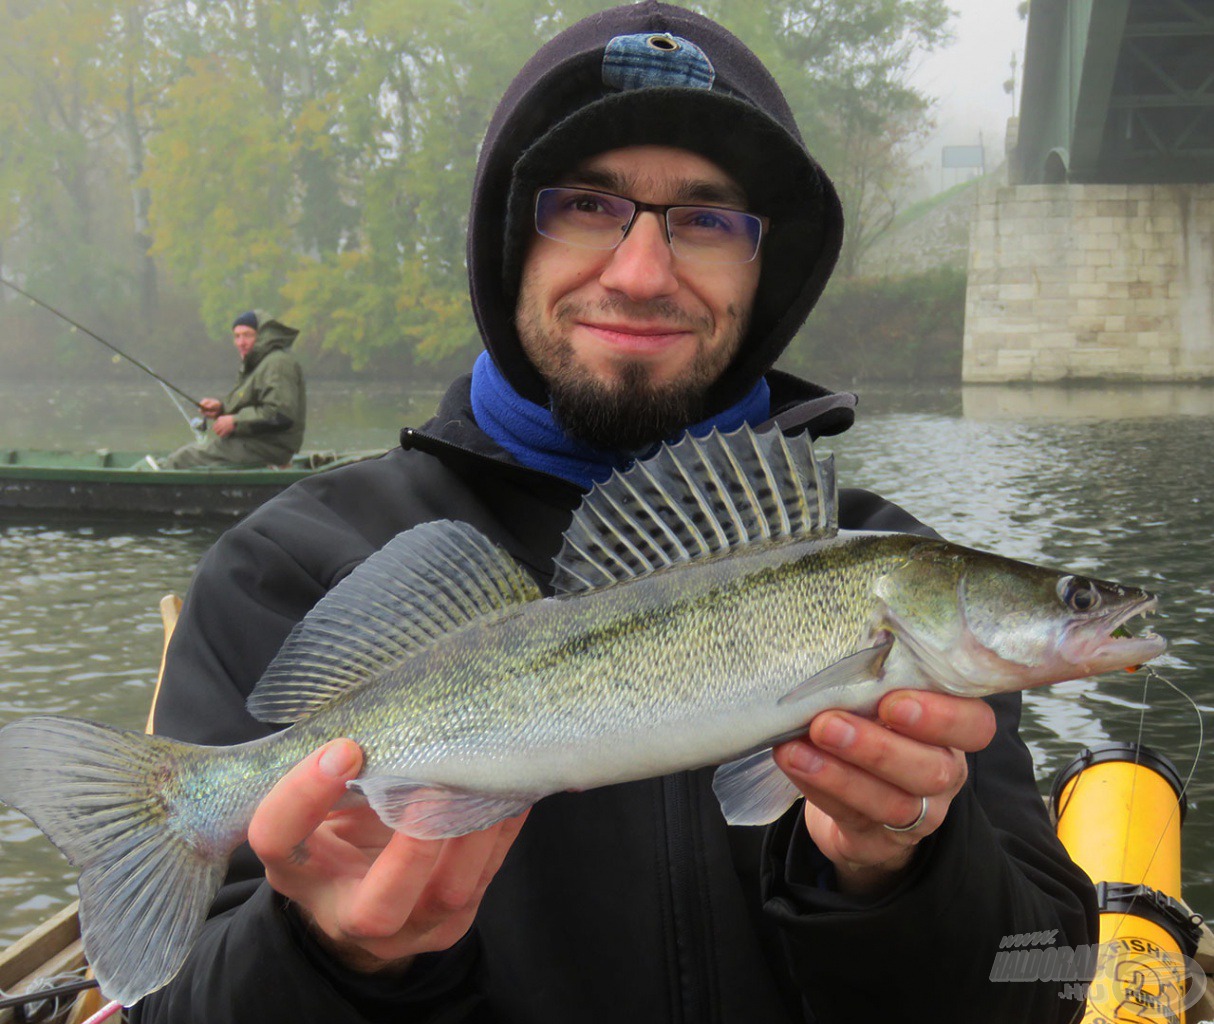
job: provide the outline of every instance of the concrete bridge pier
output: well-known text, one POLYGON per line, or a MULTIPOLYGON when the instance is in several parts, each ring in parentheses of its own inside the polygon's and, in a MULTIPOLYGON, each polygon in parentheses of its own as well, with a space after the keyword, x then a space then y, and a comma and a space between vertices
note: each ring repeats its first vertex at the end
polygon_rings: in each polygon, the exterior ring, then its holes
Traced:
POLYGON ((1065 184, 987 186, 980 195, 971 231, 962 378, 967 382, 996 382, 1085 380, 1190 381, 1214 379, 1214 184, 1065 184))

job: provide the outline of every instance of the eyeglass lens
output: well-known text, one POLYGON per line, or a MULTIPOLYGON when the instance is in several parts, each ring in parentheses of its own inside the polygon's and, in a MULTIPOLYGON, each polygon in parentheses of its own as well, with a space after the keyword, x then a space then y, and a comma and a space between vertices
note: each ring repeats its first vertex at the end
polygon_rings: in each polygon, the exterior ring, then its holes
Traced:
MULTIPOLYGON (((555 187, 539 190, 536 202, 536 227, 540 234, 569 245, 604 250, 615 249, 622 241, 637 215, 638 204, 627 198, 587 189, 555 187)), ((725 208, 702 206, 654 206, 646 208, 664 215, 667 237, 675 256, 697 262, 748 263, 757 253, 763 230, 763 219, 753 214, 725 208)))

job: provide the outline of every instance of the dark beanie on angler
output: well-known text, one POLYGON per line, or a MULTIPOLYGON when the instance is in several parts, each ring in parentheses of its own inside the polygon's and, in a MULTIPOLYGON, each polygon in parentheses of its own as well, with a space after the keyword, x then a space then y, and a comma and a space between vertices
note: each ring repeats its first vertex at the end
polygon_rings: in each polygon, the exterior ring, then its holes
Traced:
POLYGON ((232 329, 242 326, 249 327, 255 330, 259 329, 258 319, 254 311, 248 311, 236 317, 232 324, 232 329))

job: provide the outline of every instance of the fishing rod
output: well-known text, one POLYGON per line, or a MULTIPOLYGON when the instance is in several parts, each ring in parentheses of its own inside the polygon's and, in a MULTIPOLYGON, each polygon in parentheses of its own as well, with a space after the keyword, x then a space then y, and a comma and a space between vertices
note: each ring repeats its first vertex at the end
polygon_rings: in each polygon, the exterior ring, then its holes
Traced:
POLYGON ((196 406, 201 407, 201 403, 194 397, 177 387, 154 371, 144 363, 127 353, 42 300, 31 294, 2 276, 0 276, 0 283, 4 284, 37 305, 45 309, 105 346, 118 355, 127 360, 148 374, 164 386, 196 406))

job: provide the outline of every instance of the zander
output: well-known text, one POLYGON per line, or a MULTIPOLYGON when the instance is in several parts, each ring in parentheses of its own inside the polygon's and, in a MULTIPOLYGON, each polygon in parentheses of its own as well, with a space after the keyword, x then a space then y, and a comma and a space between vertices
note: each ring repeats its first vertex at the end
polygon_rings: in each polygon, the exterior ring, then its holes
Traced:
POLYGON ((916 535, 838 532, 833 465, 816 461, 808 439, 742 429, 733 435, 682 440, 592 490, 576 514, 556 561, 555 596, 544 598, 528 572, 468 524, 432 521, 401 534, 339 584, 298 624, 248 699, 250 714, 291 728, 243 745, 210 749, 65 718, 31 717, 0 730, 0 798, 30 816, 79 870, 84 947, 105 993, 127 1005, 167 983, 183 963, 256 806, 290 767, 328 740, 350 736, 364 751, 363 773, 350 784, 392 828, 423 839, 461 835, 520 813, 544 796, 718 764, 714 787, 730 824, 761 824, 778 818, 799 795, 771 758, 771 745, 800 734, 817 712, 832 707, 868 711, 889 690, 911 686, 979 696, 1137 666, 1165 650, 1162 637, 1132 634, 1126 624, 1157 603, 1145 591, 1045 569, 916 535))

